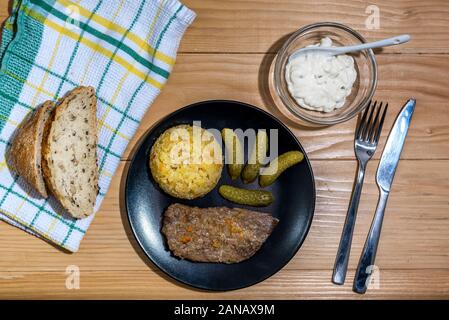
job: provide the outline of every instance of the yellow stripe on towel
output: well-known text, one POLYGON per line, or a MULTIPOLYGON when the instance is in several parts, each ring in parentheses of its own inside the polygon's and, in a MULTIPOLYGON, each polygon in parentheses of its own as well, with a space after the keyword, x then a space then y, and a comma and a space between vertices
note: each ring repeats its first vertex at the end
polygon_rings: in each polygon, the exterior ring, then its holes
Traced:
POLYGON ((28 14, 33 18, 39 21, 44 24, 48 27, 71 38, 76 41, 80 41, 84 45, 100 53, 109 59, 110 59, 121 65, 135 75, 156 88, 161 89, 163 85, 159 82, 153 78, 149 76, 144 72, 138 69, 133 65, 120 56, 116 55, 114 56, 113 52, 106 48, 102 47, 98 47, 97 43, 88 39, 89 38, 84 37, 80 39, 78 34, 67 29, 50 20, 47 19, 39 13, 31 9, 27 8, 28 14))
MULTIPOLYGON (((72 5, 77 6, 81 15, 86 18, 89 18, 93 21, 104 27, 112 30, 123 35, 128 31, 125 28, 119 25, 104 18, 97 14, 92 14, 92 12, 85 8, 68 0, 58 0, 57 2, 65 6, 72 5)), ((155 56, 155 58, 166 63, 171 66, 173 66, 175 62, 175 59, 159 51, 155 52, 155 49, 150 46, 147 41, 141 38, 137 35, 131 32, 127 33, 126 38, 133 42, 145 52, 155 56)))

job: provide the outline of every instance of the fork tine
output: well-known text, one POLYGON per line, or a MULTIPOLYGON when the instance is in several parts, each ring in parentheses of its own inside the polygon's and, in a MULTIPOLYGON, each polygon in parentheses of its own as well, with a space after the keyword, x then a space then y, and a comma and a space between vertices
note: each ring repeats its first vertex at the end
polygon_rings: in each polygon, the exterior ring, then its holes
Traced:
POLYGON ((388 107, 388 103, 387 102, 383 111, 383 113, 381 118, 379 124, 374 140, 374 141, 376 144, 379 140, 381 133, 384 121, 388 107))
POLYGON ((383 103, 381 101, 376 111, 375 116, 369 131, 367 138, 367 140, 373 143, 375 140, 375 136, 376 130, 378 126, 378 122, 380 113, 382 109, 383 103))
POLYGON ((363 114, 361 118, 359 123, 358 124, 356 132, 356 138, 359 139, 361 138, 361 134, 365 126, 365 121, 370 108, 372 104, 372 101, 370 101, 363 114))
POLYGON ((367 121, 366 122, 366 126, 365 124, 363 132, 361 138, 361 139, 365 141, 368 141, 369 138, 368 133, 370 128, 373 115, 374 111, 376 108, 377 101, 376 100, 374 104, 370 109, 370 114, 367 121))

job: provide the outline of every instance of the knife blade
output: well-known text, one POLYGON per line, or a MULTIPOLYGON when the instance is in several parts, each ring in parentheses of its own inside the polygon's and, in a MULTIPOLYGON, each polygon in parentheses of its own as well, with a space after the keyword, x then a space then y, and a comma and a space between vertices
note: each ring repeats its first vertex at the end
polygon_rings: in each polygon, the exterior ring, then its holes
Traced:
POLYGON ((409 128, 411 119, 416 105, 416 99, 410 99, 404 106, 398 115, 390 132, 381 157, 378 167, 376 178, 377 183, 384 191, 389 192, 391 187, 396 170, 409 128))

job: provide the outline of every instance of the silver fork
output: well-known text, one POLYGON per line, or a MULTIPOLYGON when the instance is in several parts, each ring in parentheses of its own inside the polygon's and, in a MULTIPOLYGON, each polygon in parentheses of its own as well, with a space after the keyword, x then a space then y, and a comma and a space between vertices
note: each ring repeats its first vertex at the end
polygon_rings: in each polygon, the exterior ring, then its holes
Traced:
POLYGON ((332 279, 333 283, 341 285, 345 280, 350 253, 351 246, 357 211, 364 179, 367 162, 371 159, 377 147, 383 124, 388 106, 388 102, 384 108, 382 101, 377 107, 377 101, 368 105, 356 129, 354 147, 356 156, 358 161, 358 172, 355 185, 352 194, 337 254, 332 279))

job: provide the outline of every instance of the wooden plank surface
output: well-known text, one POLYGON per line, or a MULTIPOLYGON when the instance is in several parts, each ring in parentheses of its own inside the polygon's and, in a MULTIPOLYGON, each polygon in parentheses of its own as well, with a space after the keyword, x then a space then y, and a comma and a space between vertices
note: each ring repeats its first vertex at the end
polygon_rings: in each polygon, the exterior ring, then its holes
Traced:
POLYGON ((415 41, 401 47, 392 47, 384 50, 389 53, 401 52, 414 53, 449 53, 449 47, 449 2, 442 0, 421 1, 417 0, 378 1, 348 0, 343 1, 313 0, 300 1, 296 0, 251 0, 241 1, 237 0, 219 1, 188 0, 184 2, 198 13, 198 18, 185 38, 181 48, 181 52, 255 52, 260 53, 275 52, 280 39, 293 32, 305 25, 318 22, 331 21, 343 23, 357 30, 368 39, 373 40, 389 37, 399 34, 410 33, 415 41), (369 5, 375 5, 379 8, 380 26, 379 30, 370 30, 366 28, 365 22, 369 14, 366 10, 369 5))
MULTIPOLYGON (((449 2, 442 0, 398 0, 394 1, 380 0, 374 2, 363 0, 348 0, 342 1, 320 0, 228 0, 224 1, 204 0, 185 0, 184 4, 194 10, 198 15, 182 42, 180 53, 190 52, 199 53, 205 52, 224 53, 260 53, 275 52, 282 38, 305 25, 318 22, 329 21, 344 23, 358 31, 369 40, 374 40, 392 36, 403 33, 410 33, 413 37, 414 41, 401 47, 393 47, 385 49, 385 53, 449 53, 449 2), (380 28, 371 30, 366 27, 365 22, 369 15, 366 11, 369 5, 375 5, 379 8, 380 28)), ((8 0, 1 0, 0 19, 4 20, 8 14, 8 0)))
MULTIPOLYGON (((266 298, 281 299, 334 298, 449 298, 449 104, 449 32, 449 2, 441 0, 421 1, 416 0, 376 1, 380 10, 381 26, 380 30, 367 30, 364 24, 368 1, 229 0, 225 1, 199 0, 186 0, 185 4, 197 12, 198 17, 183 39, 177 63, 167 85, 147 114, 127 150, 100 211, 85 238, 78 253, 70 254, 0 221, 0 298, 148 298, 171 299, 179 298, 218 299, 266 298), (234 99, 254 104, 272 113, 285 122, 298 137, 312 160, 317 190, 316 212, 310 232, 301 250, 284 269, 271 278, 253 287, 226 293, 210 293, 191 289, 174 282, 164 275, 144 257, 131 233, 123 206, 123 186, 129 160, 138 141, 151 126, 164 116, 185 105, 205 99, 234 99), (268 71, 281 39, 304 24, 326 20, 340 21, 354 27, 371 40, 403 33, 412 33, 413 41, 402 47, 389 48, 378 54, 379 82, 376 99, 389 101, 390 107, 385 127, 389 128, 402 104, 411 96, 417 97, 418 104, 389 201, 376 264, 380 271, 380 288, 370 290, 364 297, 351 292, 351 281, 375 208, 378 195, 374 177, 381 151, 369 165, 355 232, 347 284, 342 287, 331 284, 330 279, 335 255, 352 187, 356 166, 353 151, 353 136, 355 121, 319 130, 305 130, 284 117, 274 105, 268 93, 268 71), (80 267, 81 282, 79 290, 66 290, 66 268, 69 264, 80 267)), ((0 0, 0 20, 7 17, 8 0, 0 0)), ((388 130, 384 130, 380 150, 388 130)))
MULTIPOLYGON (((0 295, 9 296, 15 283, 25 297, 33 298, 37 295, 51 297, 103 297, 117 298, 121 297, 172 298, 204 298, 205 294, 179 286, 160 273, 152 264, 147 262, 132 235, 123 210, 119 210, 123 193, 123 176, 127 162, 122 162, 101 210, 83 242, 81 250, 75 254, 66 254, 53 247, 6 224, 0 224, 2 256, 0 263, 0 295), (77 265, 80 269, 83 283, 77 292, 64 290, 67 265, 77 265), (30 286, 23 292, 22 281, 30 281, 30 286), (158 288, 165 285, 167 290, 162 297, 158 288), (49 280, 48 286, 41 288, 42 279, 49 280), (119 287, 119 283, 129 283, 118 290, 110 290, 119 287), (141 283, 136 289, 134 283, 141 283)), ((449 204, 447 197, 449 190, 449 160, 433 160, 430 167, 426 161, 414 160, 404 160, 399 167, 395 184, 389 203, 376 264, 380 269, 382 290, 370 290, 365 296, 374 298, 437 297, 448 294, 447 279, 441 278, 449 265, 449 255, 446 248, 449 243, 449 219, 447 215, 449 204), (444 281, 436 288, 427 288, 434 281, 444 281), (421 290, 411 293, 406 291, 409 285, 421 290), (426 273, 432 278, 437 271, 437 278, 424 282, 426 273), (415 175, 416 170, 423 174, 415 175)), ((235 292, 216 294, 208 298, 237 298, 243 295, 256 298, 325 297, 358 297, 351 294, 350 285, 338 289, 329 282, 331 270, 350 194, 355 166, 355 160, 336 161, 316 160, 312 162, 317 181, 317 203, 316 214, 309 235, 300 251, 278 276, 254 287, 235 292), (292 278, 297 280, 293 286, 272 293, 273 287, 282 285, 275 281, 287 281, 292 278)), ((373 178, 377 160, 370 165, 358 218, 348 276, 352 277, 375 206, 377 194, 373 178)))
POLYGON ((187 288, 181 285, 174 283, 163 274, 156 274, 146 271, 122 271, 118 272, 102 271, 89 271, 81 272, 80 290, 67 290, 65 286, 66 276, 64 272, 48 272, 44 273, 34 272, 0 272, 0 280, 2 284, 2 291, 8 292, 7 297, 21 299, 25 297, 32 299, 134 299, 140 299, 144 297, 156 297, 163 300, 178 299, 221 299, 225 296, 230 299, 248 299, 256 297, 260 299, 388 299, 447 299, 448 291, 449 275, 446 269, 440 270, 435 269, 432 273, 426 274, 419 270, 386 270, 381 273, 381 286, 377 289, 372 289, 367 295, 356 295, 351 293, 351 286, 354 270, 350 271, 347 282, 344 286, 336 286, 330 283, 331 270, 306 270, 299 272, 295 270, 285 270, 275 275, 271 278, 259 284, 246 289, 229 292, 225 295, 223 293, 207 292, 187 288))
MULTIPOLYGON (((389 269, 444 268, 449 265, 449 256, 442 246, 449 244, 449 218, 447 214, 449 207, 447 196, 449 192, 449 164, 448 160, 432 161, 431 169, 426 161, 414 160, 403 160, 400 165, 388 206, 388 214, 385 219, 381 245, 377 261, 379 267, 389 269), (414 175, 417 170, 423 174, 414 175)), ((96 271, 101 270, 148 270, 145 262, 129 227, 125 211, 117 209, 123 206, 123 190, 128 162, 123 161, 113 181, 109 192, 100 212, 88 232, 79 252, 75 254, 61 254, 58 249, 16 230, 5 224, 0 224, 2 256, 0 260, 0 271, 60 271, 70 264, 78 265, 82 270, 96 271)), ((311 162, 316 177, 317 199, 315 216, 309 235, 299 253, 285 268, 294 270, 328 269, 332 266, 351 191, 356 164, 354 160, 334 161, 315 160, 311 162)), ((377 190, 373 180, 378 161, 374 161, 369 165, 358 217, 351 266, 355 266, 373 215, 377 198, 377 190)))
MULTIPOLYGON (((385 128, 390 128, 398 111, 409 97, 416 97, 418 102, 414 119, 402 157, 406 159, 449 159, 449 148, 441 147, 449 144, 449 115, 448 110, 449 92, 446 87, 449 82, 449 60, 446 55, 433 55, 402 54, 398 55, 382 55, 378 57, 380 79, 375 99, 386 101, 390 106, 385 128)), ((267 69, 271 62, 273 55, 246 54, 232 55, 202 54, 184 54, 179 56, 178 61, 165 89, 146 115, 143 121, 123 158, 128 159, 133 146, 155 122, 178 108, 197 101, 212 99, 231 99, 244 101, 261 107, 285 120, 273 103, 269 93, 267 69)), ((302 129, 288 121, 286 122, 298 137, 312 159, 354 159, 353 138, 356 119, 346 123, 318 130, 308 130, 302 129)), ((388 130, 383 130, 384 138, 388 134, 388 130)), ((381 139, 380 151, 385 139, 381 139)), ((381 157, 378 152, 375 157, 381 157)))

